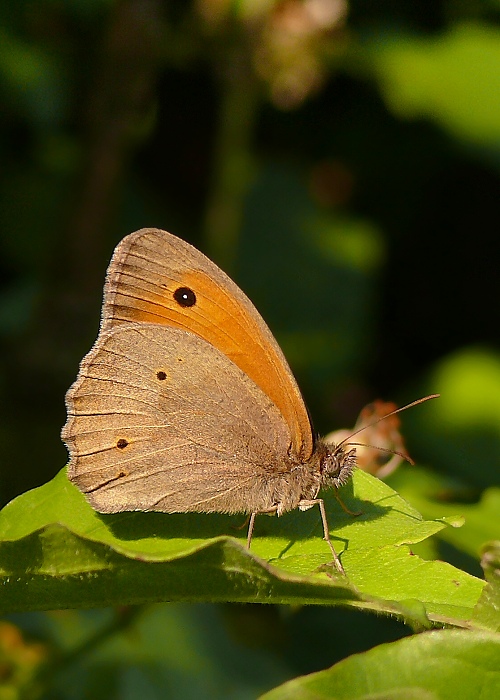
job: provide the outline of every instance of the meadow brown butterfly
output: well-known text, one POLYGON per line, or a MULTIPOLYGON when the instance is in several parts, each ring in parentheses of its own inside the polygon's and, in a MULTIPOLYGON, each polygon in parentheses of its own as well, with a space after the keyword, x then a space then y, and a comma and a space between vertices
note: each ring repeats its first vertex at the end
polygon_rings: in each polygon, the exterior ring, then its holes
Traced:
POLYGON ((69 478, 85 495, 92 507, 103 514, 134 510, 173 513, 198 512, 249 513, 248 541, 250 545, 256 513, 280 514, 298 508, 304 510, 319 504, 324 533, 338 570, 344 572, 330 538, 324 503, 318 495, 321 488, 338 488, 350 478, 356 462, 356 449, 323 443, 314 432, 301 393, 278 344, 254 306, 233 281, 197 249, 169 233, 156 229, 142 229, 124 238, 116 248, 106 276, 100 333, 94 346, 81 363, 78 376, 66 396, 68 418, 61 435, 70 452, 69 478))

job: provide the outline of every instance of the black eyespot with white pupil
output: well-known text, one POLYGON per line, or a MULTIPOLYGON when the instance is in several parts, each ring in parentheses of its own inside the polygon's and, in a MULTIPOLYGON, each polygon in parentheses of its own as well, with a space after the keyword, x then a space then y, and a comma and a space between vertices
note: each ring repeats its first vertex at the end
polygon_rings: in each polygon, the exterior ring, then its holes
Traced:
POLYGON ((175 300, 180 306, 185 307, 191 307, 195 305, 197 300, 195 292, 191 289, 187 287, 180 287, 174 292, 173 296, 175 300))

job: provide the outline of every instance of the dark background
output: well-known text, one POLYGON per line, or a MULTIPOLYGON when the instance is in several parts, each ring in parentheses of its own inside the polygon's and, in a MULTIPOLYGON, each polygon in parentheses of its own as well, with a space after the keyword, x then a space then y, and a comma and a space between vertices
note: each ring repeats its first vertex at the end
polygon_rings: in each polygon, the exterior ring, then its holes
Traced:
MULTIPOLYGON (((471 500, 498 479, 500 401, 499 302, 500 12, 496 2, 446 2, 301 0, 261 3, 80 0, 5 0, 0 7, 0 321, 2 373, 0 379, 1 503, 52 478, 67 460, 58 434, 65 419, 64 395, 97 334, 104 273, 115 244, 127 233, 145 226, 162 227, 197 245, 234 277, 258 307, 287 354, 320 433, 353 425, 361 406, 377 397, 404 403, 431 391, 442 391, 441 409, 419 407, 403 419, 411 454, 465 490, 471 500)), ((249 697, 289 677, 328 666, 346 654, 407 632, 394 622, 362 617, 362 642, 356 635, 358 616, 349 611, 181 607, 156 609, 156 614, 191 630, 184 663, 175 642, 171 657, 149 659, 159 676, 147 682, 160 689, 175 666, 186 698, 210 677, 207 697, 249 697), (211 636, 233 655, 229 671, 213 654, 211 636), (190 662, 200 675, 190 683, 190 662)), ((81 613, 68 613, 65 624, 48 617, 24 618, 23 625, 64 645, 60 623, 82 634, 96 622, 81 613)), ((118 697, 122 669, 98 657, 110 674, 118 697)), ((140 679, 144 673, 133 645, 128 649, 140 679)))

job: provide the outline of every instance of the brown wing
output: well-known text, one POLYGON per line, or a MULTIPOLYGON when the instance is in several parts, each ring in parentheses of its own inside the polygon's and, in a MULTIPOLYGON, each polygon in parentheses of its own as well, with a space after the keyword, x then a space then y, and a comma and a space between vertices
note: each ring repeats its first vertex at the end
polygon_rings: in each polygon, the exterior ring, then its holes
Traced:
POLYGON ((308 414, 299 389, 283 354, 269 329, 253 305, 234 282, 213 263, 195 248, 167 232, 156 229, 143 229, 128 236, 117 246, 108 270, 103 307, 103 331, 124 322, 139 322, 154 323, 186 330, 196 334, 221 351, 255 382, 279 409, 289 427, 294 450, 302 460, 308 459, 313 451, 313 434, 308 414))
POLYGON ((82 362, 78 378, 67 394, 68 419, 62 434, 70 452, 69 478, 83 491, 93 507, 100 512, 115 512, 127 510, 155 510, 165 512, 252 512, 270 509, 273 503, 271 470, 275 481, 290 471, 287 452, 291 439, 287 424, 273 402, 234 364, 215 348, 197 336, 178 329, 149 324, 127 324, 102 333, 94 347, 82 362))

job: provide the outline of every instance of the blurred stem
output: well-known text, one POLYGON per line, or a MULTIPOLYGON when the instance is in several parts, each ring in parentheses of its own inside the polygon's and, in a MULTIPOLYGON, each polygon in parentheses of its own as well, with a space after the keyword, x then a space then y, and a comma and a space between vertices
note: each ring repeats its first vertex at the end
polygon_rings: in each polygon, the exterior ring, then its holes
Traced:
POLYGON ((73 280, 77 280, 81 295, 101 287, 101 270, 96 267, 95 261, 102 258, 102 248, 106 238, 106 232, 114 220, 124 177, 133 154, 147 134, 153 108, 161 56, 162 0, 121 0, 113 4, 101 45, 95 52, 96 64, 86 100, 82 126, 82 142, 85 154, 78 194, 69 228, 73 257, 71 261, 73 280))
POLYGON ((241 227, 245 199, 255 171, 255 164, 252 152, 252 142, 259 103, 259 87, 251 66, 242 65, 248 61, 248 56, 243 55, 244 46, 233 59, 226 57, 229 69, 222 79, 222 95, 217 132, 214 147, 213 178, 207 204, 204 232, 208 252, 227 273, 231 274, 234 268, 238 239, 241 227))
POLYGON ((116 615, 111 622, 105 625, 99 630, 74 649, 59 657, 51 663, 43 667, 31 683, 29 688, 24 688, 24 697, 28 700, 37 700, 45 696, 52 685, 53 680, 56 675, 75 662, 80 661, 86 655, 92 652, 103 643, 114 636, 130 628, 148 607, 144 605, 124 607, 117 610, 116 615))

